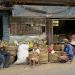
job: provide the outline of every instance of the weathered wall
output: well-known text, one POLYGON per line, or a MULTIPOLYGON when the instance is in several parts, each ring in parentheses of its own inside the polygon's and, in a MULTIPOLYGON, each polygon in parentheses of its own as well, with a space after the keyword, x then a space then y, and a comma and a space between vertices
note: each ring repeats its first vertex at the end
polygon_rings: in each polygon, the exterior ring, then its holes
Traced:
POLYGON ((2 20, 3 30, 3 35, 2 40, 9 40, 9 15, 7 13, 1 12, 0 11, 0 16, 2 16, 2 20))

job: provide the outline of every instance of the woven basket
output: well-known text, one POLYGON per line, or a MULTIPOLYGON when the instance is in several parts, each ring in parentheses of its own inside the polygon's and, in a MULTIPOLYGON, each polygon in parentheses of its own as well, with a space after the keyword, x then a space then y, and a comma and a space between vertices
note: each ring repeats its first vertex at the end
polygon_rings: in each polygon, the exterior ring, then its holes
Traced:
POLYGON ((53 54, 50 53, 49 56, 49 61, 55 63, 59 62, 59 58, 61 54, 60 52, 56 52, 53 54))

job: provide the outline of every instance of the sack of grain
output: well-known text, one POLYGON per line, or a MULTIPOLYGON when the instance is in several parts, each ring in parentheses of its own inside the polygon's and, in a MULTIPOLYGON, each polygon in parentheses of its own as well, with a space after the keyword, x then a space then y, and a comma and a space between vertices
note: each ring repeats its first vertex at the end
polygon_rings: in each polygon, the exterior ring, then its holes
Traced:
POLYGON ((40 53, 39 59, 40 63, 47 63, 48 61, 48 51, 46 50, 42 50, 40 53))
POLYGON ((17 52, 17 47, 15 46, 9 46, 4 49, 11 54, 11 55, 16 56, 17 52))
POLYGON ((17 46, 7 46, 5 49, 8 51, 17 51, 17 46))

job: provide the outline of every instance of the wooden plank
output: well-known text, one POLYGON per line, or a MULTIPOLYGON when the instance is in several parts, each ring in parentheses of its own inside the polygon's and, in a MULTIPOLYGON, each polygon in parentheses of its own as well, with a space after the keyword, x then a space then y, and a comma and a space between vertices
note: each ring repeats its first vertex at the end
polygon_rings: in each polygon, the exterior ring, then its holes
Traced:
POLYGON ((0 0, 0 4, 5 4, 5 3, 10 5, 13 4, 19 4, 23 5, 28 4, 32 4, 45 5, 43 4, 49 5, 47 4, 52 5, 75 5, 75 0, 0 0))
POLYGON ((61 5, 59 4, 63 5, 61 4, 66 5, 75 5, 75 0, 13 0, 14 3, 19 4, 40 4, 38 5, 43 4, 52 4, 61 5))

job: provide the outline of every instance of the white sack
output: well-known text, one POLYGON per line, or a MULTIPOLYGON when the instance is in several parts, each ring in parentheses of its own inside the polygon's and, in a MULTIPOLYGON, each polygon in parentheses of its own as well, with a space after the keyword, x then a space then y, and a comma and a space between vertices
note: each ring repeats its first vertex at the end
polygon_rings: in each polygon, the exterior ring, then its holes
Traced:
POLYGON ((17 64, 26 63, 27 59, 27 58, 29 55, 28 48, 29 50, 29 45, 27 44, 21 44, 20 46, 19 44, 17 55, 17 61, 14 63, 17 64))

